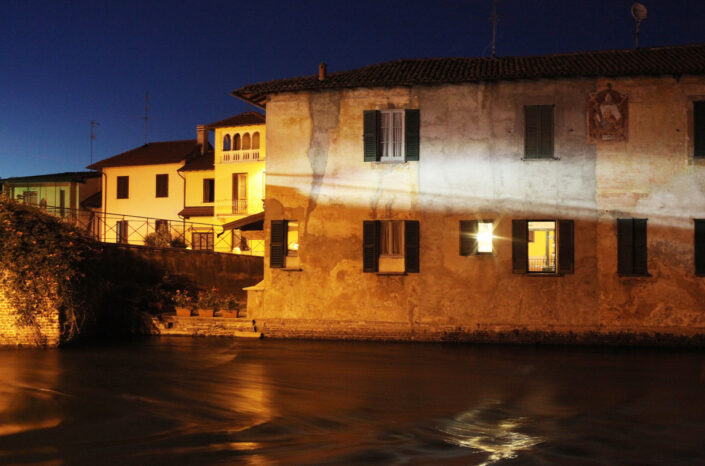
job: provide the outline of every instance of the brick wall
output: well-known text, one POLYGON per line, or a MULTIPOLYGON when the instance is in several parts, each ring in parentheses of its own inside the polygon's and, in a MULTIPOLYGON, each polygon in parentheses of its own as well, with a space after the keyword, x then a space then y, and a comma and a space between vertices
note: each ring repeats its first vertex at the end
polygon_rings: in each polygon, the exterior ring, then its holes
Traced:
POLYGON ((24 327, 17 325, 14 310, 11 306, 3 289, 0 286, 0 346, 57 346, 60 342, 60 325, 58 311, 51 312, 48 316, 44 316, 39 319, 39 328, 29 327, 24 327))

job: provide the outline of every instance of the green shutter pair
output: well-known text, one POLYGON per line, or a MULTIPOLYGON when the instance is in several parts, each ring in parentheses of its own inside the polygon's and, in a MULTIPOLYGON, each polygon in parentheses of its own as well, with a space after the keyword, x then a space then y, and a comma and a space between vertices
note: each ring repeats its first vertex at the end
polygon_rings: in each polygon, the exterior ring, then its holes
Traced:
POLYGON ((554 105, 525 106, 525 159, 533 159, 554 158, 554 105))
MULTIPOLYGON (((379 161, 381 152, 380 147, 380 111, 376 110, 363 111, 363 117, 364 133, 363 137, 364 143, 364 162, 370 162, 379 161)), ((420 150, 420 113, 418 109, 405 109, 405 161, 418 161, 420 150)))
MULTIPOLYGON (((379 271, 379 245, 381 225, 381 221, 363 221, 363 272, 368 273, 374 273, 379 271)), ((420 269, 420 226, 418 221, 404 221, 405 273, 419 273, 420 269)))
POLYGON ((630 218, 630 219, 617 219, 618 235, 618 273, 621 275, 648 275, 647 266, 647 219, 630 218))
MULTIPOLYGON (((564 274, 574 272, 574 224, 573 220, 558 220, 556 223, 557 228, 558 240, 557 248, 558 252, 558 257, 557 272, 564 274)), ((529 271, 528 252, 529 233, 528 230, 528 220, 512 220, 512 257, 513 273, 524 274, 529 271)))

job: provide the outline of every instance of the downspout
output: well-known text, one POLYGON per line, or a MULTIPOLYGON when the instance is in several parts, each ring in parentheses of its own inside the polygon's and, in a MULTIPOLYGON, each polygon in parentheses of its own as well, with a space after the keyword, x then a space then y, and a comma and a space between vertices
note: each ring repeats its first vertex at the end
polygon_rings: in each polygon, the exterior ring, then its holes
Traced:
MULTIPOLYGON (((185 177, 181 175, 180 171, 177 168, 177 175, 182 178, 183 182, 183 197, 182 208, 185 208, 186 206, 185 202, 186 198, 186 181, 185 177)), ((186 226, 185 217, 182 217, 183 221, 183 241, 185 245, 186 243, 186 226)), ((186 160, 185 159, 184 162, 184 166, 186 162, 186 160)))
POLYGON ((101 224, 102 224, 102 230, 103 230, 101 239, 103 242, 107 242, 106 236, 107 232, 106 230, 107 226, 107 198, 108 198, 107 194, 108 190, 107 179, 107 175, 101 168, 101 177, 105 177, 105 180, 103 184, 102 196, 104 199, 102 203, 102 208, 103 212, 101 224))

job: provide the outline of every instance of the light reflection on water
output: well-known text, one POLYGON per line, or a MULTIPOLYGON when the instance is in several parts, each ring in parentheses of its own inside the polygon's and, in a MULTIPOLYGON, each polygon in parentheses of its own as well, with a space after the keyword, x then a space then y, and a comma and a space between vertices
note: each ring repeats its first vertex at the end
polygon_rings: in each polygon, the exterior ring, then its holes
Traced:
POLYGON ((697 463, 705 459, 705 405, 704 354, 697 352, 516 347, 425 345, 185 338, 162 338, 116 346, 50 351, 0 351, 0 463, 174 464, 369 463, 502 464, 507 462, 565 464, 580 463, 697 463))

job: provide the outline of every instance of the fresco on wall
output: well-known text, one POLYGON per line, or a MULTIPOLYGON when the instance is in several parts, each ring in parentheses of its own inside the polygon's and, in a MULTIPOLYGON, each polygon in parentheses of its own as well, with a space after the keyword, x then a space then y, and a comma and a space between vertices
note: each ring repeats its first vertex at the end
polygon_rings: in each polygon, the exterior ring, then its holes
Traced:
POLYGON ((627 140, 628 116, 628 96, 620 93, 610 88, 608 88, 591 94, 588 103, 588 132, 589 142, 608 141, 623 141, 627 140))

